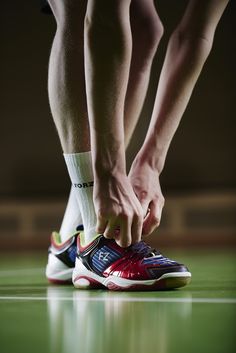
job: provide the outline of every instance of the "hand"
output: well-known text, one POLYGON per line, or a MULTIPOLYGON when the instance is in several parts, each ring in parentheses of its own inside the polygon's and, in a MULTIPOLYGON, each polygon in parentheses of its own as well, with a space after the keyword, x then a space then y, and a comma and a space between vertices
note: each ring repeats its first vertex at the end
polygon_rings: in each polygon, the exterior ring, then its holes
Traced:
POLYGON ((102 234, 107 238, 114 238, 119 246, 123 247, 127 247, 132 243, 140 241, 141 237, 143 221, 143 215, 142 208, 135 194, 128 178, 126 175, 119 174, 115 176, 109 175, 101 179, 95 178, 94 191, 94 204, 97 217, 97 224, 96 231, 101 234, 102 234))
POLYGON ((141 163, 136 160, 132 164, 129 175, 129 179, 132 185, 134 191, 136 195, 142 206, 143 212, 145 218, 143 224, 143 235, 149 235, 159 226, 161 219, 162 210, 165 202, 161 189, 159 179, 159 172, 146 163, 145 162, 141 163))

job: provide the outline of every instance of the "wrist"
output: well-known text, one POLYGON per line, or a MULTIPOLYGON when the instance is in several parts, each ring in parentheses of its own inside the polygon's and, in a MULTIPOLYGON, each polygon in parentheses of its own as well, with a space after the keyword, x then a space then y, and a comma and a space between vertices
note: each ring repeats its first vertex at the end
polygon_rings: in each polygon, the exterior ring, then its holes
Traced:
POLYGON ((94 171, 94 180, 96 180, 100 182, 107 182, 107 180, 115 178, 119 178, 125 176, 126 176, 126 169, 123 163, 113 163, 105 161, 102 162, 102 163, 98 161, 97 164, 95 160, 93 169, 94 171))
POLYGON ((163 148, 159 146, 158 145, 155 140, 151 139, 146 140, 137 155, 135 159, 135 164, 141 166, 145 164, 149 166, 152 169, 157 171, 159 175, 160 175, 164 167, 166 156, 167 151, 163 148))
POLYGON ((120 137, 114 137, 114 134, 108 133, 100 134, 96 133, 96 135, 92 140, 92 151, 93 161, 94 177, 98 179, 103 179, 110 176, 122 175, 126 175, 126 168, 125 151, 124 140, 120 137))

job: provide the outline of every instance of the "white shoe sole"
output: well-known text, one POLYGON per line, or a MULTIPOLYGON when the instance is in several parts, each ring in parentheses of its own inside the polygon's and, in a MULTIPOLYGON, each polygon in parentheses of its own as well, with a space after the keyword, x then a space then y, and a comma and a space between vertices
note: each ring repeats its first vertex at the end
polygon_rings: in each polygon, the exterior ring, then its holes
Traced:
POLYGON ((73 272, 72 279, 75 288, 84 289, 97 288, 102 287, 106 287, 111 290, 151 290, 161 290, 178 288, 187 285, 191 280, 191 273, 186 271, 187 272, 175 272, 163 274, 160 278, 156 279, 148 280, 131 280, 111 275, 108 277, 102 277, 93 272, 88 270, 82 263, 79 259, 76 259, 76 263, 75 268, 73 272))

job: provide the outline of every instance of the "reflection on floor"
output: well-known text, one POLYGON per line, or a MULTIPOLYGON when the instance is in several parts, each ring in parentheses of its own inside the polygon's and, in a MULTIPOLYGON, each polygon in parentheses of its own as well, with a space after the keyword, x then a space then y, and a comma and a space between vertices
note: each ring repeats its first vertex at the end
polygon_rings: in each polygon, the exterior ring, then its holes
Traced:
POLYGON ((152 352, 165 353, 206 353, 233 353, 235 348, 236 298, 236 260, 233 252, 221 253, 200 251, 193 253, 182 253, 168 254, 174 258, 183 260, 189 267, 193 275, 193 280, 190 285, 180 290, 160 292, 113 292, 105 290, 87 291, 77 290, 70 286, 53 286, 47 285, 44 275, 44 265, 46 261, 46 256, 14 256, 14 261, 9 257, 0 257, 0 332, 1 352, 6 353, 130 353, 152 352))
MULTIPOLYGON (((50 323, 51 339, 51 351, 56 352, 61 351, 74 353, 79 351, 92 353, 117 352, 142 353, 146 351, 158 349, 159 353, 169 352, 174 347, 182 341, 186 344, 190 345, 191 339, 191 327, 192 305, 191 301, 179 303, 152 302, 147 300, 154 298, 156 294, 146 295, 141 293, 141 297, 130 293, 122 293, 116 294, 104 292, 96 293, 91 292, 75 291, 72 294, 72 301, 61 301, 60 298, 67 296, 67 290, 55 288, 48 288, 48 310, 50 323), (132 301, 133 297, 141 301, 132 301)), ((191 294, 185 293, 182 298, 191 298, 191 294)))

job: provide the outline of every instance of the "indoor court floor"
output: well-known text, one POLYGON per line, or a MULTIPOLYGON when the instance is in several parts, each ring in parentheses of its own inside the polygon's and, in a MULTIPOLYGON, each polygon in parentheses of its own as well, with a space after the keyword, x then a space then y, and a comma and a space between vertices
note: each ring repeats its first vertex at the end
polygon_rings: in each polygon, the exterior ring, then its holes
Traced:
POLYGON ((62 286, 48 285, 44 275, 44 268, 46 261, 46 255, 35 254, 17 255, 13 254, 1 255, 0 260, 0 353, 7 353, 137 353, 146 353, 150 352, 167 353, 183 353, 187 352, 206 353, 234 353, 236 348, 236 260, 234 251, 217 251, 207 252, 199 249, 194 251, 188 250, 181 252, 165 251, 164 254, 181 261, 188 265, 192 273, 192 281, 190 285, 178 290, 155 292, 113 292, 105 290, 84 291, 74 289, 72 285, 62 286))

